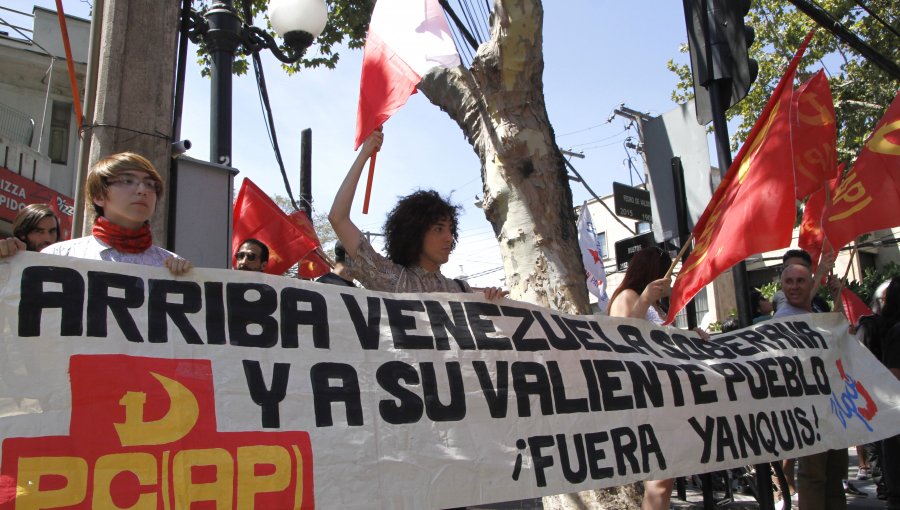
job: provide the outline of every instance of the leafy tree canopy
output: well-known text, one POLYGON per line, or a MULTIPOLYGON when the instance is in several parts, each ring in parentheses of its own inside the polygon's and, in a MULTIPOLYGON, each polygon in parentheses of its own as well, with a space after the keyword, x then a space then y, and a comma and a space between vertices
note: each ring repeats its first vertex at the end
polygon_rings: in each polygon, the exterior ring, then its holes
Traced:
MULTIPOLYGON (((875 65, 866 60, 823 28, 819 29, 798 69, 799 80, 805 80, 824 66, 831 84, 838 126, 838 160, 849 161, 856 157, 876 124, 896 94, 898 83, 875 65)), ((764 107, 791 58, 807 33, 815 24, 813 20, 797 10, 786 0, 754 0, 746 21, 755 31, 755 41, 751 48, 751 56, 759 62, 759 75, 746 98, 727 111, 728 118, 740 117, 740 126, 732 138, 733 146, 743 141, 764 107)), ((900 63, 900 37, 864 9, 861 4, 899 31, 900 5, 896 0, 817 0, 818 4, 888 59, 900 63)), ((694 96, 690 66, 669 60, 668 68, 679 76, 679 82, 672 94, 673 101, 683 102, 694 96)), ((688 47, 684 43, 680 50, 687 53, 688 47)))
MULTIPOLYGON (((283 69, 290 75, 304 68, 315 68, 321 66, 332 69, 336 66, 340 56, 336 49, 343 43, 350 49, 362 48, 365 43, 366 33, 374 4, 374 0, 325 0, 328 8, 328 22, 322 34, 317 37, 302 59, 291 65, 283 64, 283 69)), ((276 40, 280 40, 271 27, 267 15, 268 0, 235 0, 234 5, 235 11, 243 18, 244 5, 249 1, 257 27, 265 28, 276 40)), ((198 62, 202 69, 202 76, 209 76, 210 57, 204 46, 198 52, 198 62)), ((242 75, 246 73, 249 67, 246 55, 236 57, 234 68, 235 74, 242 75)), ((209 7, 211 0, 201 0, 199 8, 204 11, 209 7)), ((248 24, 254 20, 244 20, 248 24)))

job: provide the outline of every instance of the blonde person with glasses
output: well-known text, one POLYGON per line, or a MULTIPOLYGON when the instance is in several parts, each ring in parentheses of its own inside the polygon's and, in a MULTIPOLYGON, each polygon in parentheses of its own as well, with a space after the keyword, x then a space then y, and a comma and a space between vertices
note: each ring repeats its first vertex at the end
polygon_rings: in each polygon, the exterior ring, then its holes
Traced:
MULTIPOLYGON (((192 263, 164 249, 154 245, 149 223, 164 192, 164 187, 161 177, 149 160, 135 153, 125 152, 112 155, 96 163, 89 173, 85 184, 86 200, 92 205, 96 215, 92 229, 92 235, 54 244, 44 249, 42 253, 161 267, 167 267, 174 276, 184 274, 192 268, 192 263)), ((24 243, 6 240, 0 244, 0 257, 10 256, 25 248, 24 243)))

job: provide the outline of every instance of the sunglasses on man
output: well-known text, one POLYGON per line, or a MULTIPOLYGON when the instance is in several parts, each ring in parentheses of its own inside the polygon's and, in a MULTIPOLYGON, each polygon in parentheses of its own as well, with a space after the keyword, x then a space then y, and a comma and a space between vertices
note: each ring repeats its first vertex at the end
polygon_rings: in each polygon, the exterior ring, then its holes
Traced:
POLYGON ((256 261, 257 256, 255 253, 246 251, 240 251, 236 253, 236 260, 240 261, 244 259, 250 262, 256 261))

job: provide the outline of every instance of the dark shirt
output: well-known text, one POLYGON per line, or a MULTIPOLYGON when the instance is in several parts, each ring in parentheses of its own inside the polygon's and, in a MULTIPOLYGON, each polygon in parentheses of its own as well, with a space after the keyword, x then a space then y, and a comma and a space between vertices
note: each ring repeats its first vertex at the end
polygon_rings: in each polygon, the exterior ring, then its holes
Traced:
POLYGON ((882 361, 885 366, 890 369, 900 369, 900 323, 895 323, 887 333, 883 339, 882 348, 882 361))
POLYGON ((860 318, 857 337, 859 338, 865 347, 867 347, 874 356, 881 361, 883 359, 882 346, 887 335, 888 325, 885 320, 881 315, 873 315, 871 316, 865 316, 860 318))
POLYGON ((332 272, 330 272, 323 275, 316 280, 318 283, 322 283, 334 285, 352 287, 356 287, 352 282, 345 279, 332 272))

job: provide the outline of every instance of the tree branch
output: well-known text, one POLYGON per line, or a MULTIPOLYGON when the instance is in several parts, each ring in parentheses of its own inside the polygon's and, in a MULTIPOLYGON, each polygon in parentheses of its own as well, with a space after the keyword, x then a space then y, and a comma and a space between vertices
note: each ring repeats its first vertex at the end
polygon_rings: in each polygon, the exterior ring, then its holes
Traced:
POLYGON ((459 126, 479 157, 483 160, 487 146, 485 136, 497 139, 491 122, 484 107, 483 96, 471 73, 463 67, 459 66, 451 69, 435 68, 425 75, 417 88, 434 104, 449 115, 459 126))

